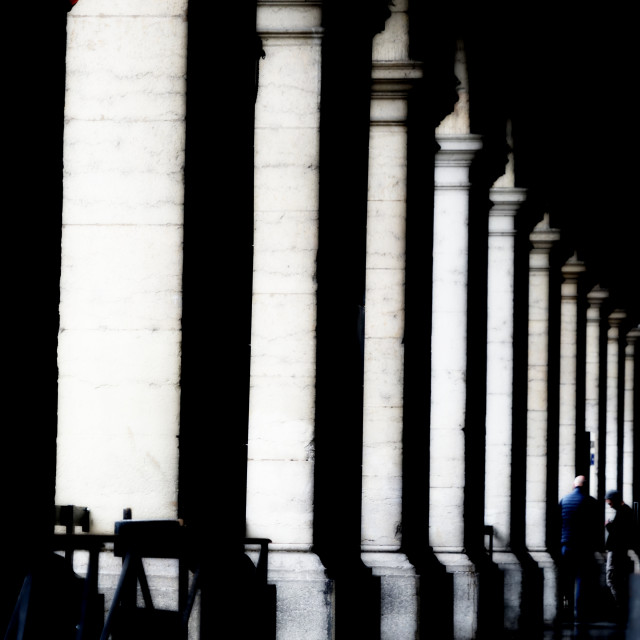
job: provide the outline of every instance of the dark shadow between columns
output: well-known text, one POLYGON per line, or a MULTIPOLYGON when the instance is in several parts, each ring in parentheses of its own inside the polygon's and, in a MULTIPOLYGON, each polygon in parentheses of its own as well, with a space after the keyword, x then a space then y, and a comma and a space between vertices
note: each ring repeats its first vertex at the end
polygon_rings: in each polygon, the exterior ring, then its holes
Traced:
MULTIPOLYGON (((218 637, 221 611, 225 611, 224 619, 238 627, 248 620, 247 586, 241 578, 244 559, 245 511, 252 279, 253 209, 253 125, 258 51, 255 27, 256 2, 216 3, 189 2, 188 19, 183 296, 179 493, 179 515, 194 532, 198 555, 203 563, 201 639, 218 637)), ((255 629, 238 638, 270 637, 256 635, 255 629)))
POLYGON ((55 484, 57 418, 57 345, 59 325, 62 209, 62 177, 65 71, 67 2, 52 0, 41 4, 26 17, 23 6, 15 4, 5 8, 2 56, 6 85, 3 144, 5 163, 3 169, 5 190, 4 201, 2 262, 4 303, 3 396, 6 418, 3 433, 2 483, 5 488, 3 547, 7 550, 0 589, 0 628, 4 630, 24 577, 24 570, 43 549, 44 538, 52 531, 55 484))
POLYGON ((350 4, 326 3, 323 7, 321 125, 320 138, 320 187, 319 246, 317 260, 317 341, 315 455, 314 547, 334 584, 335 608, 335 635, 338 640, 359 637, 375 639, 380 635, 380 582, 361 561, 360 551, 363 402, 363 370, 368 147, 372 36, 382 28, 389 11, 385 2, 372 3, 365 13, 350 4))

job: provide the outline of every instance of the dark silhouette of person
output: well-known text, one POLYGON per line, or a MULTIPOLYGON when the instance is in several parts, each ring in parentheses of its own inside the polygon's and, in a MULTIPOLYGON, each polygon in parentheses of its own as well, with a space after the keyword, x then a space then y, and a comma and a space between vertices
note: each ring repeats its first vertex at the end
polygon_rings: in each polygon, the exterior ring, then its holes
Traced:
POLYGON ((606 521, 605 528, 607 533, 605 548, 607 552, 606 569, 606 583, 610 590, 615 603, 616 617, 616 622, 625 623, 627 616, 629 589, 629 581, 632 570, 632 561, 628 553, 630 549, 638 550, 640 546, 638 539, 638 532, 633 511, 629 506, 625 504, 620 493, 615 490, 609 490, 605 496, 605 502, 616 511, 614 518, 606 521))
POLYGON ((580 475, 575 478, 572 491, 563 497, 559 502, 561 525, 561 574, 563 595, 566 599, 568 614, 576 623, 587 622, 591 619, 591 602, 594 594, 597 563, 595 559, 595 553, 598 549, 597 536, 598 528, 597 501, 585 492, 585 476, 580 475))

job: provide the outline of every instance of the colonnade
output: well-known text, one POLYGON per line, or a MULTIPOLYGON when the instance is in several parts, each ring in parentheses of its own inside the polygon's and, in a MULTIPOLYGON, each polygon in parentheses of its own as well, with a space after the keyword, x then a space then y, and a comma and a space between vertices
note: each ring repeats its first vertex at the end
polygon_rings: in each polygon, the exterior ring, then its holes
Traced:
MULTIPOLYGON (((423 81, 423 62, 410 59, 409 0, 394 0, 383 29, 373 38, 367 175, 363 361, 361 388, 362 424, 340 424, 340 429, 362 435, 361 482, 353 507, 360 510, 360 560, 376 589, 371 611, 381 640, 424 638, 433 622, 428 593, 441 590, 448 633, 457 640, 472 640, 489 627, 517 631, 532 620, 550 624, 558 617, 559 585, 554 533, 555 504, 578 472, 589 476, 590 493, 601 501, 606 489, 619 488, 630 505, 637 501, 636 341, 639 334, 622 309, 608 309, 608 292, 596 284, 583 285, 590 268, 575 249, 555 257, 563 233, 546 210, 527 209, 527 187, 519 182, 510 123, 504 122, 504 173, 474 185, 472 168, 485 160, 486 137, 473 128, 473 95, 463 39, 450 60, 458 98, 431 133, 436 150, 424 183, 432 192, 432 210, 409 210, 410 154, 412 90, 423 81), (429 374, 429 413, 417 420, 429 443, 419 457, 428 471, 428 487, 418 504, 423 531, 411 530, 411 545, 405 543, 407 512, 418 508, 406 500, 407 485, 422 473, 406 462, 405 359, 407 216, 432 219, 433 238, 420 257, 431 265, 432 280, 421 282, 421 295, 430 301, 430 350, 417 354, 429 374), (469 272, 486 267, 484 310, 470 304, 469 272), (486 314, 486 349, 470 348, 469 323, 482 322, 486 314), (499 616, 486 617, 483 591, 500 583, 499 616), (516 366, 516 330, 527 335, 526 371, 516 366), (484 390, 484 416, 469 416, 469 394, 479 389, 484 390), (469 232, 471 216, 487 218, 487 235, 480 239, 469 232), (470 375, 470 360, 483 353, 484 381, 470 375), (525 381, 526 407, 516 406, 514 389, 525 381), (516 313, 516 293, 526 288, 526 313, 516 313), (485 189, 485 210, 479 210, 470 192, 485 189), (516 267, 523 245, 528 250, 526 274, 516 267), (492 556, 484 542, 485 524, 492 528, 492 556), (482 245, 487 263, 469 256, 482 245), (429 573, 428 555, 443 573, 429 573), (525 214, 534 224, 517 223, 525 214)), ((190 463, 179 457, 181 368, 181 298, 184 176, 188 22, 186 0, 127 3, 80 0, 68 17, 68 33, 61 303, 57 502, 90 505, 94 530, 109 532, 124 505, 144 519, 178 516, 178 466, 190 463)), ((269 581, 277 586, 277 640, 327 640, 341 635, 341 582, 316 547, 316 497, 355 487, 324 486, 327 474, 318 475, 316 407, 319 232, 323 219, 320 135, 323 92, 323 3, 319 1, 258 0, 255 27, 261 43, 253 138, 253 236, 246 453, 246 535, 270 539, 269 581)), ((211 296, 213 314, 232 312, 215 295, 215 281, 226 273, 199 273, 203 296, 211 296)), ((213 199, 202 207, 202 216, 234 216, 234 202, 213 199)), ((224 487, 202 487, 204 503, 224 487)), ((202 443, 215 452, 216 434, 202 443)), ((225 428, 203 423, 205 432, 225 428)), ((342 446, 337 434, 330 446, 342 446)))

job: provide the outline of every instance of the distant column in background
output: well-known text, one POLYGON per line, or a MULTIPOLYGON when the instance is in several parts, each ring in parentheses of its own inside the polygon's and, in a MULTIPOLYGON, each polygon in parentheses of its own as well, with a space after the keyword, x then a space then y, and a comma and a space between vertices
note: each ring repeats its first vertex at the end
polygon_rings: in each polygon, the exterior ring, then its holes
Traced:
POLYGON ((182 260, 186 98, 187 0, 144 3, 110 3, 107 13, 102 2, 77 2, 67 21, 67 76, 65 102, 63 226, 59 348, 59 399, 56 498, 57 503, 86 505, 91 509, 92 531, 111 533, 124 508, 131 507, 136 518, 176 518, 177 512, 182 286, 182 260))
POLYGON ((602 324, 601 311, 602 304, 608 297, 608 292, 596 286, 587 295, 588 306, 586 314, 586 356, 585 379, 585 428, 589 435, 591 451, 591 459, 589 483, 590 495, 597 499, 602 498, 603 491, 599 484, 599 469, 601 465, 599 445, 600 431, 600 385, 601 349, 602 324))
POLYGON ((522 596, 522 570, 516 557, 511 551, 511 504, 513 400, 513 359, 515 217, 526 196, 526 190, 515 187, 513 152, 509 156, 505 174, 494 183, 489 195, 492 205, 489 215, 487 293, 487 372, 485 495, 485 523, 494 527, 494 560, 504 573, 504 630, 517 630, 522 596))
POLYGON ((577 342, 578 332, 578 278, 585 270, 584 264, 574 255, 561 267, 564 280, 561 285, 560 330, 559 430, 558 500, 571 490, 576 476, 577 428, 577 364, 578 346, 577 342))
POLYGON ((626 313, 621 310, 615 310, 608 317, 609 327, 607 333, 607 368, 606 387, 607 391, 606 404, 605 474, 605 491, 612 490, 622 490, 620 475, 619 454, 619 448, 622 444, 619 440, 619 422, 621 417, 620 408, 620 385, 624 383, 620 378, 620 325, 626 317, 626 313))
POLYGON ((408 39, 407 0, 395 0, 383 31, 374 37, 369 155, 366 274, 364 373, 363 393, 364 413, 362 477, 362 560, 381 580, 382 621, 381 640, 409 640, 416 637, 418 625, 418 577, 401 549, 402 500, 403 412, 405 240, 407 161, 407 94, 412 82, 420 76, 420 68, 408 59, 408 39))
POLYGON ((623 479, 622 492, 624 501, 631 506, 634 498, 633 489, 634 467, 634 422, 638 413, 634 404, 635 366, 636 360, 635 356, 636 344, 640 335, 640 326, 629 331, 626 337, 624 377, 625 381, 624 389, 623 456, 623 479))
POLYGON ((313 541, 316 289, 315 271, 318 242, 319 172, 319 113, 321 66, 322 11, 320 2, 258 0, 257 29, 265 55, 260 62, 260 81, 255 107, 254 178, 254 265, 252 313, 246 520, 248 536, 270 538, 269 580, 277 585, 277 636, 284 639, 304 637, 309 640, 327 640, 332 629, 330 586, 318 557, 311 552, 313 541))
POLYGON ((546 543, 548 506, 547 502, 548 466, 547 448, 548 438, 548 396, 549 347, 550 253, 553 246, 560 238, 559 231, 549 227, 548 214, 530 233, 531 246, 529 267, 529 304, 527 426, 526 481, 526 524, 525 533, 526 545, 532 557, 543 571, 543 618, 545 623, 550 624, 555 620, 558 598, 558 577, 555 563, 548 552, 546 543))
POLYGON ((476 632, 478 620, 478 587, 475 567, 464 552, 464 518, 467 339, 467 313, 469 194, 469 171, 472 160, 482 146, 480 137, 470 133, 467 70, 463 45, 459 43, 454 70, 459 81, 457 102, 453 113, 448 115, 436 129, 436 141, 440 147, 435 156, 435 175, 432 296, 430 459, 429 542, 442 565, 453 575, 454 603, 453 620, 454 638, 472 638, 476 632))

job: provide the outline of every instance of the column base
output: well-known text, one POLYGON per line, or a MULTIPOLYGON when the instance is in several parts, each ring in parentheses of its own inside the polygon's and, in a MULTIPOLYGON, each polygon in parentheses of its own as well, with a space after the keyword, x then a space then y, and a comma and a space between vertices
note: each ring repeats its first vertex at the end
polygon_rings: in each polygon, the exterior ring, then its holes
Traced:
POLYGON ((543 596, 542 611, 543 623, 546 625, 554 625, 558 614, 558 606, 560 593, 559 584, 559 570, 552 556, 547 551, 532 551, 528 553, 536 563, 542 572, 543 582, 543 596))
POLYGON ((334 597, 334 581, 326 577, 326 571, 317 555, 307 550, 274 550, 270 548, 268 558, 268 582, 276 586, 276 637, 280 640, 332 640, 335 634, 334 597))
POLYGON ((380 578, 380 608, 381 612, 380 631, 380 640, 414 640, 418 635, 419 578, 413 566, 408 560, 405 554, 398 552, 372 552, 366 551, 361 554, 361 558, 364 564, 372 570, 373 575, 380 578))
POLYGON ((479 586, 478 573, 474 564, 465 553, 458 552, 435 552, 435 556, 448 573, 452 575, 453 583, 453 640, 466 640, 476 637, 478 628, 479 600, 479 586))
POLYGON ((523 569, 519 560, 513 553, 497 551, 493 553, 493 561, 501 571, 503 575, 504 586, 503 597, 504 621, 504 629, 508 631, 517 631, 520 625, 520 619, 522 611, 523 583, 523 569))

